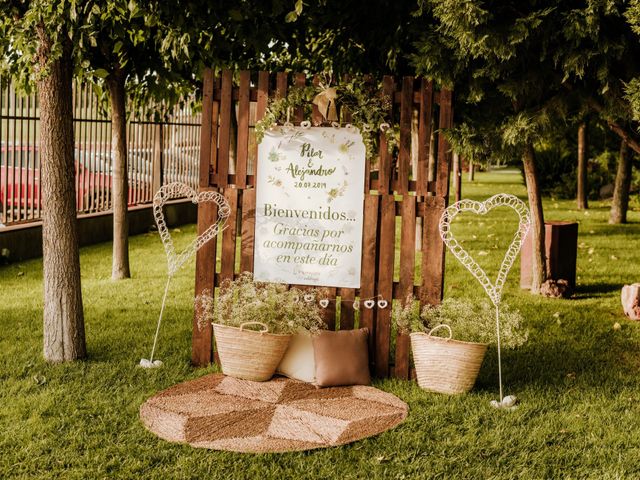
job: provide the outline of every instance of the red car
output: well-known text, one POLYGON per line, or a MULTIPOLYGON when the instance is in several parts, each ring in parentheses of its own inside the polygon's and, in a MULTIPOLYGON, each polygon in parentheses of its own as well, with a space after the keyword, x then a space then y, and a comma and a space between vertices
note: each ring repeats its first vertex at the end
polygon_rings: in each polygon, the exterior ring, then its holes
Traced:
MULTIPOLYGON (((42 207, 40 183, 40 169, 39 148, 35 146, 10 146, 2 145, 0 152, 0 223, 6 223, 39 218, 39 212, 42 207)), ((103 154, 75 149, 76 203, 78 212, 92 212, 108 210, 111 203, 112 170, 110 154, 103 154)), ((130 152, 129 171, 129 206, 139 202, 141 189, 150 192, 151 182, 150 152, 130 152)))

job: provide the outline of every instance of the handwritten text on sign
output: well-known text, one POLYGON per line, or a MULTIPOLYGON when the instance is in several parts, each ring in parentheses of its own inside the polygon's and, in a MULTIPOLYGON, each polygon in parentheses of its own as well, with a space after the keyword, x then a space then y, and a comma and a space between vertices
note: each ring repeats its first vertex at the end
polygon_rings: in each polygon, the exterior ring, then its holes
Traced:
POLYGON ((317 127, 307 128, 295 127, 287 130, 267 132, 258 148, 258 165, 256 189, 256 217, 254 279, 263 281, 310 285, 355 288, 360 286, 361 253, 364 192, 365 150, 361 135, 355 130, 317 127))

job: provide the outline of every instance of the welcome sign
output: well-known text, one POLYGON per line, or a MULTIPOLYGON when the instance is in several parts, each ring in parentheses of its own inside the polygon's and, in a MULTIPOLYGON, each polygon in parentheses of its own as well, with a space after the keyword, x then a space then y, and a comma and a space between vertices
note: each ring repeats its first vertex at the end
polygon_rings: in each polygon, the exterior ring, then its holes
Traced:
POLYGON ((254 275, 255 280, 307 285, 358 288, 360 284, 364 189, 365 149, 360 133, 354 128, 293 127, 288 129, 267 132, 258 148, 258 166, 256 186, 256 217, 254 275))

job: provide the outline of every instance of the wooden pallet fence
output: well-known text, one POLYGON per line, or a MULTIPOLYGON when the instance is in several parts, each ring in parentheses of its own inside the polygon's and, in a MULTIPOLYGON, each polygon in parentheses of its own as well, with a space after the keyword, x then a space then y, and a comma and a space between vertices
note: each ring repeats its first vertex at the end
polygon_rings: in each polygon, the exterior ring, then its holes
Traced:
MULTIPOLYGON (((389 152, 385 136, 381 134, 378 156, 366 161, 361 280, 360 289, 328 288, 326 293, 335 300, 325 311, 325 321, 329 329, 369 328, 371 372, 380 377, 392 376, 410 379, 410 346, 408 336, 397 334, 392 322, 392 301, 404 301, 408 295, 415 295, 421 302, 434 304, 441 301, 444 275, 444 247, 438 232, 438 221, 448 202, 451 152, 442 130, 453 126, 452 92, 448 90, 435 91, 431 82, 421 78, 384 76, 381 90, 393 100, 389 113, 389 123, 399 123, 400 133, 397 151, 389 152), (429 183, 428 175, 432 118, 436 129, 436 178, 429 183), (354 299, 378 297, 390 301, 386 308, 354 308, 354 299), (417 159, 411 159, 412 141, 417 141, 417 159), (412 119, 416 114, 419 130, 412 135, 412 119), (421 245, 421 251, 416 251, 416 245, 421 245)), ((208 69, 204 75, 200 162, 200 190, 213 189, 222 192, 232 208, 227 228, 219 238, 220 246, 213 241, 198 252, 196 259, 196 295, 206 289, 212 291, 224 280, 253 269, 256 197, 255 192, 255 174, 259 166, 253 128, 256 120, 263 117, 270 98, 286 95, 288 85, 318 84, 319 78, 296 74, 223 70, 218 76, 208 69)), ((214 358, 211 325, 199 327, 194 319, 192 361, 196 365, 208 365, 214 358)), ((215 206, 203 203, 199 206, 198 229, 203 230, 216 218, 215 206)), ((303 109, 296 109, 291 119, 295 125, 303 121, 303 109)), ((312 116, 314 123, 323 119, 314 105, 312 116)), ((349 113, 343 111, 343 120, 349 121, 349 113)))

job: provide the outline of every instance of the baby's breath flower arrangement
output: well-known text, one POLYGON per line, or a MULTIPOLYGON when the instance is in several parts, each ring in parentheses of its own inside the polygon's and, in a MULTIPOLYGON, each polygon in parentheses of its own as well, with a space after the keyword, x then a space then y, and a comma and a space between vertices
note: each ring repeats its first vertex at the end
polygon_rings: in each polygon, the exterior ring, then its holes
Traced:
POLYGON ((269 333, 280 334, 294 334, 302 327, 314 333, 324 326, 320 312, 320 308, 317 303, 319 291, 313 289, 302 291, 296 288, 289 288, 282 284, 259 282, 254 282, 251 273, 245 272, 234 280, 225 280, 221 285, 214 300, 209 292, 204 292, 196 297, 195 304, 196 308, 198 325, 210 322, 223 325, 238 327, 247 322, 261 322, 268 327, 269 333))
MULTIPOLYGON (((446 324, 451 328, 454 339, 470 342, 483 343, 492 343, 496 340, 495 307, 487 301, 469 300, 465 299, 449 298, 437 306, 425 305, 421 311, 415 307, 415 303, 407 301, 402 305, 394 305, 393 318, 402 333, 419 332, 428 332, 439 325, 446 324)), ((502 304, 500 311, 501 346, 507 348, 515 348, 525 343, 528 339, 528 331, 523 327, 524 320, 519 311, 511 309, 508 305, 502 304)))
MULTIPOLYGON (((441 324, 447 324, 452 330, 454 339, 472 342, 483 343, 490 343, 496 340, 495 308, 488 300, 478 301, 472 301, 465 299, 449 298, 437 306, 425 305, 421 313, 421 319, 429 330, 441 324)), ((511 309, 507 304, 502 304, 500 311, 501 346, 505 348, 515 348, 525 343, 528 338, 528 331, 524 329, 523 324, 524 320, 519 311, 511 309)))
POLYGON ((421 331, 425 328, 420 317, 420 306, 419 304, 413 295, 409 295, 404 302, 394 302, 392 309, 392 317, 396 324, 400 333, 409 335, 413 331, 421 331))

